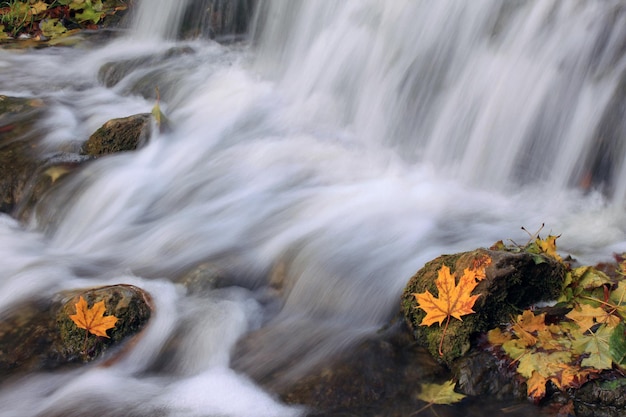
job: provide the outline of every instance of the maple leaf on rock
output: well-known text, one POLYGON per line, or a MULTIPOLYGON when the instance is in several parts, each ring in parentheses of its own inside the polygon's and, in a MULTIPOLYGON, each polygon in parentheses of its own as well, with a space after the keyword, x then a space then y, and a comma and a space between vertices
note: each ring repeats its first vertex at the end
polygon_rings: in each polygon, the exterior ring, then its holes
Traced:
POLYGON ((75 304, 76 310, 76 314, 69 316, 72 321, 80 328, 84 329, 88 332, 98 336, 109 337, 106 332, 109 329, 114 327, 118 319, 114 315, 104 316, 104 314, 106 309, 103 301, 94 304, 92 308, 88 308, 87 303, 81 295, 79 301, 75 304))
POLYGON ((472 308, 479 295, 470 295, 478 283, 475 278, 474 274, 464 274, 459 280, 458 286, 456 283, 454 275, 450 273, 450 268, 444 265, 438 272, 438 277, 435 283, 438 290, 438 297, 433 296, 428 290, 423 293, 414 294, 419 306, 427 313, 420 324, 425 326, 429 326, 437 322, 441 325, 442 321, 450 316, 462 320, 461 316, 474 313, 472 308))

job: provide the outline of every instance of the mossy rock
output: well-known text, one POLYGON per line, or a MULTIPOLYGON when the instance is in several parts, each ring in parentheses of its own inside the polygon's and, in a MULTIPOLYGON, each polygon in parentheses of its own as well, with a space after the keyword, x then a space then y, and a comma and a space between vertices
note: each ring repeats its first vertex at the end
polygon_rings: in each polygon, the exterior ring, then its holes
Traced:
POLYGON ((101 355, 104 351, 117 344, 126 338, 139 332, 147 322, 151 314, 150 300, 147 294, 137 287, 126 285, 115 285, 81 292, 75 291, 63 296, 63 304, 56 316, 56 324, 59 331, 59 349, 63 356, 70 361, 89 361, 101 355), (118 318, 115 327, 107 331, 108 338, 87 334, 85 330, 77 327, 75 323, 69 317, 76 313, 76 305, 80 297, 84 298, 90 308, 97 302, 103 301, 106 308, 105 316, 111 315, 118 318))
POLYGON ((478 333, 487 331, 502 323, 507 322, 522 310, 538 302, 555 299, 562 289, 565 272, 564 264, 545 256, 523 252, 498 251, 483 249, 452 255, 443 255, 428 263, 411 278, 402 295, 401 308, 406 320, 418 343, 427 348, 433 356, 446 365, 450 366, 454 360, 462 356, 469 351, 474 336, 478 333), (436 323, 430 326, 420 325, 427 312, 418 307, 414 294, 429 291, 437 298, 438 293, 435 281, 442 266, 446 265, 457 278, 463 274, 464 269, 471 267, 487 257, 492 261, 485 269, 486 276, 471 293, 480 294, 473 307, 475 313, 464 315, 461 320, 452 317, 444 334, 445 322, 440 326, 436 323), (438 353, 443 336, 442 354, 438 353))
POLYGON ((108 121, 92 135, 84 144, 81 151, 82 154, 97 157, 104 155, 115 153, 135 150, 143 145, 148 139, 151 133, 152 116, 148 113, 144 113, 122 118, 113 119, 108 121))
POLYGON ((0 381, 13 375, 34 371, 56 369, 64 366, 92 361, 102 356, 108 350, 122 346, 140 332, 147 323, 151 314, 150 296, 139 288, 128 285, 114 285, 93 289, 64 292, 48 299, 33 300, 13 307, 0 318, 0 381), (106 309, 105 315, 113 315, 119 318, 114 328, 107 331, 109 338, 95 336, 76 326, 68 316, 75 313, 75 305, 82 295, 91 308, 95 302, 104 301, 106 309))

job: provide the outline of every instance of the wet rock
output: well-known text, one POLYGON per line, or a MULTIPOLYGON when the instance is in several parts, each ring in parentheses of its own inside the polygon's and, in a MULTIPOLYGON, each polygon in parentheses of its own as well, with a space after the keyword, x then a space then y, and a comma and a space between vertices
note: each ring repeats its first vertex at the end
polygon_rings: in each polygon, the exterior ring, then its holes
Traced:
POLYGON ((603 382, 595 381, 587 383, 575 393, 574 408, 577 417, 620 417, 626 415, 626 378, 621 378, 616 380, 603 382))
POLYGON ((420 390, 422 381, 431 380, 444 372, 443 368, 434 361, 427 351, 414 343, 411 335, 403 322, 399 321, 394 325, 345 352, 334 357, 310 371, 308 375, 291 384, 282 385, 276 389, 282 400, 291 404, 300 404, 309 407, 311 415, 341 415, 350 409, 351 415, 368 416, 383 415, 391 417, 408 415, 422 406, 416 395, 420 390))
POLYGON ((209 263, 203 263, 194 268, 178 278, 176 281, 184 286, 190 295, 194 295, 205 296, 215 289, 226 286, 230 279, 230 278, 226 272, 216 266, 209 263))
POLYGON ((10 213, 15 217, 22 220, 27 217, 36 202, 63 177, 85 162, 90 157, 78 155, 72 143, 63 144, 58 149, 54 149, 41 143, 44 133, 38 127, 38 120, 45 115, 47 108, 42 100, 31 98, 20 98, 4 96, 0 96, 0 212, 10 213))
POLYGON ((516 374, 511 367, 509 361, 496 359, 492 354, 481 349, 473 349, 462 357, 456 360, 452 365, 452 372, 454 380, 458 381, 457 390, 465 395, 476 396, 485 396, 497 400, 509 400, 513 399, 522 400, 526 399, 527 395, 526 385, 516 374))
POLYGON ((449 366, 457 359, 469 351, 474 336, 506 322, 521 310, 541 301, 555 299, 560 292, 565 274, 563 265, 545 256, 523 252, 513 252, 479 249, 474 251, 451 255, 443 255, 428 263, 411 278, 402 295, 401 308, 408 324, 419 344, 426 347, 434 357, 449 366), (426 313, 418 307, 414 294, 429 290, 434 296, 438 294, 435 284, 439 269, 444 265, 450 268, 451 273, 462 275, 464 269, 469 267, 488 256, 492 261, 485 269, 486 276, 474 290, 472 294, 480 294, 473 307, 474 313, 463 316, 461 320, 451 319, 447 328, 444 341, 445 347, 440 356, 439 349, 445 326, 432 325, 428 326, 420 325, 426 313))
MULTIPOLYGON (((171 48, 164 52, 159 54, 150 55, 129 59, 110 62, 103 65, 98 72, 98 80, 106 86, 110 88, 116 85, 123 79, 130 74, 141 68, 148 72, 161 71, 166 71, 165 67, 161 68, 163 61, 196 53, 193 48, 186 46, 180 46, 171 48)), ((144 97, 156 99, 156 85, 153 83, 144 97)), ((162 84, 157 85, 163 92, 167 91, 162 84)))
POLYGON ((85 155, 96 157, 109 154, 135 150, 143 145, 148 139, 151 133, 152 117, 150 113, 144 113, 123 118, 113 119, 108 121, 92 135, 83 145, 81 152, 85 155))
POLYGON ((4 378, 17 374, 34 371, 55 369, 72 364, 77 364, 91 361, 101 357, 108 351, 119 352, 116 348, 123 346, 141 331, 151 316, 150 296, 139 288, 128 285, 114 285, 87 290, 77 290, 60 293, 49 299, 39 299, 17 306, 2 314, 0 325, 0 383, 4 378), (83 329, 78 328, 69 316, 76 313, 75 306, 81 295, 91 308, 95 302, 104 301, 106 309, 105 316, 113 315, 119 318, 114 328, 107 330, 108 338, 89 334, 83 329))
POLYGON ((37 127, 37 121, 46 111, 44 103, 38 99, 10 97, 0 95, 0 212, 10 213, 26 192, 28 182, 39 166, 44 153, 39 144, 42 133, 37 127))

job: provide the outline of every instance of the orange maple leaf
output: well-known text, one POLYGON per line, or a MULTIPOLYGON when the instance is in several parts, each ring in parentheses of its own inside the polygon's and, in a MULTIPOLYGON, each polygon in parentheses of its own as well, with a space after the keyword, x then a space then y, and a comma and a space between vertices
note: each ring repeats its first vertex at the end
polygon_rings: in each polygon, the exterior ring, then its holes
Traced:
POLYGON ((81 295, 79 301, 75 304, 76 310, 76 314, 69 316, 72 321, 80 328, 87 330, 87 332, 98 336, 109 337, 105 332, 109 329, 115 327, 118 318, 112 315, 108 316, 104 316, 105 310, 104 300, 93 305, 93 307, 89 310, 87 303, 81 295))
POLYGON ((436 322, 441 325, 444 319, 452 316, 462 321, 461 316, 473 313, 472 307, 479 295, 471 295, 471 293, 478 284, 473 273, 465 273, 459 280, 458 286, 456 283, 454 275, 450 273, 450 268, 444 265, 438 272, 438 277, 435 283, 438 290, 438 298, 431 294, 428 290, 423 293, 414 293, 419 307, 423 309, 427 313, 420 324, 425 326, 429 326, 436 322))
POLYGON ((484 269, 479 272, 471 269, 465 269, 464 274, 460 277, 457 285, 454 275, 450 273, 450 268, 444 265, 438 270, 438 277, 435 282, 438 292, 438 298, 436 297, 427 290, 423 293, 413 293, 417 301, 419 308, 423 309, 426 313, 420 324, 425 326, 429 326, 437 322, 441 325, 444 320, 447 320, 443 331, 439 348, 439 354, 443 357, 442 347, 445 336, 451 317, 462 320, 461 316, 474 313, 473 307, 480 294, 474 295, 470 295, 483 277, 484 269))

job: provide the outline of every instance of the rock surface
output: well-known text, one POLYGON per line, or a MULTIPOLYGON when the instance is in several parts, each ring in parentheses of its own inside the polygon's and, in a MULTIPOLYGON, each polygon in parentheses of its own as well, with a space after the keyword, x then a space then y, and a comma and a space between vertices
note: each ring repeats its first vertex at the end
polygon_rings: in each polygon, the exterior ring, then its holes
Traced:
POLYGON ((479 249, 474 251, 451 255, 443 255, 428 263, 411 278, 402 296, 401 308, 408 324, 419 344, 426 347, 433 356, 448 366, 452 365, 453 361, 469 351, 474 336, 507 321, 521 310, 541 301, 555 299, 561 290, 565 273, 564 266, 548 257, 524 252, 514 252, 479 249), (476 313, 463 316, 461 320, 451 319, 444 336, 444 327, 436 324, 429 326, 420 325, 427 312, 418 307, 414 294, 429 291, 436 297, 438 293, 435 283, 439 269, 444 265, 448 266, 451 272, 461 276, 465 268, 470 268, 479 260, 488 258, 492 261, 485 269, 486 276, 472 292, 480 295, 472 308, 476 313), (445 348, 440 356, 439 351, 441 340, 445 335, 445 348))
POLYGON ((139 288, 128 285, 115 285, 85 290, 77 290, 60 293, 50 299, 38 299, 15 307, 9 312, 3 314, 3 319, 0 323, 0 381, 9 376, 26 372, 54 369, 72 364, 88 362, 101 357, 104 353, 117 347, 139 333, 147 323, 151 315, 150 296, 139 288), (97 301, 104 301, 106 309, 105 316, 113 315, 119 318, 114 328, 107 331, 109 338, 87 334, 85 330, 78 328, 69 316, 76 313, 75 305, 82 295, 91 308, 97 301))
POLYGON ((54 147, 42 143, 43 132, 38 129, 37 121, 48 111, 45 102, 35 98, 19 98, 0 95, 0 212, 8 213, 21 220, 28 218, 37 202, 62 182, 64 177, 90 160, 106 154, 133 150, 143 145, 151 135, 152 115, 147 113, 108 121, 85 142, 81 153, 80 145, 69 143, 54 147))
POLYGON ((95 157, 116 153, 135 150, 143 145, 149 139, 151 132, 151 126, 152 116, 148 113, 121 118, 113 119, 108 121, 92 135, 83 145, 81 151, 83 154, 95 157))
POLYGON ((425 380, 431 380, 444 374, 445 370, 435 362, 426 350, 416 345, 404 323, 400 321, 362 342, 348 351, 331 358, 308 375, 292 384, 279 386, 278 392, 282 400, 288 403, 306 405, 310 410, 311 415, 332 415, 350 410, 355 415, 365 416, 384 415, 390 417, 407 415, 424 405, 417 399, 416 394, 420 392, 421 382, 425 380))
POLYGON ((19 98, 0 95, 0 212, 10 213, 27 192, 27 186, 33 174, 40 166, 40 161, 43 157, 44 153, 38 145, 42 133, 37 129, 36 124, 38 120, 46 111, 45 104, 40 100, 32 98, 19 98))

